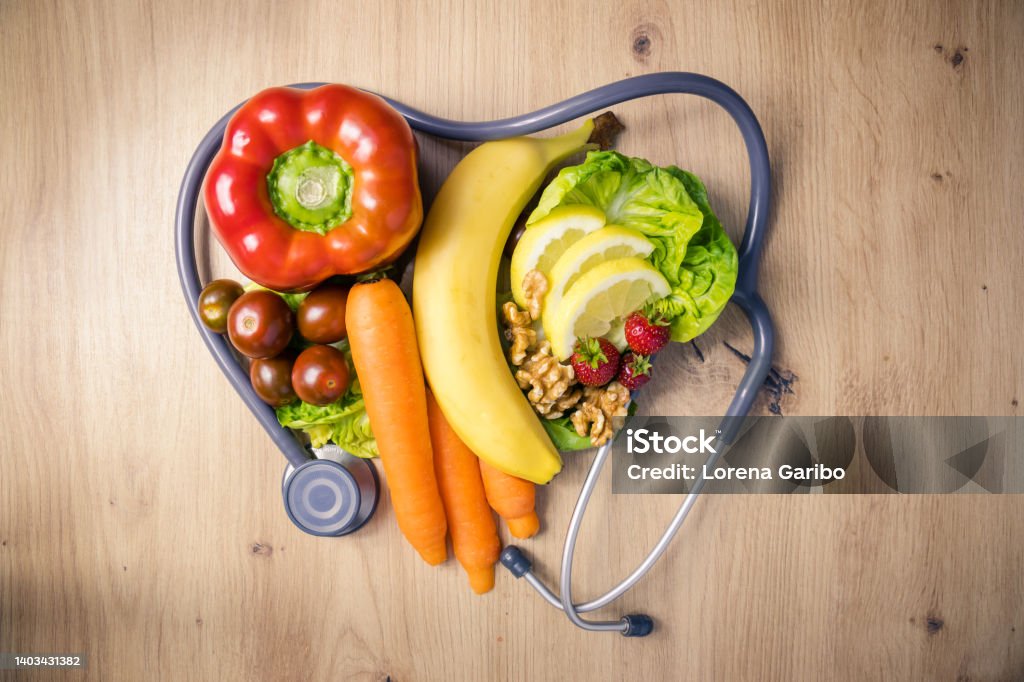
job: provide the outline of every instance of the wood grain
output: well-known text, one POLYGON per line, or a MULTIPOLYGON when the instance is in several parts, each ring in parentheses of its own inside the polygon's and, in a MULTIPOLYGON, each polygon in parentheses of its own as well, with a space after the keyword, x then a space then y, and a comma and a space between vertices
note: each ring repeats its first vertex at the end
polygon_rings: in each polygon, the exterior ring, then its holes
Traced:
MULTIPOLYGON (((0 414, 0 651, 83 651, 91 657, 85 673, 41 673, 30 679, 681 679, 1019 679, 1024 673, 1024 500, 1019 496, 710 497, 701 501, 664 561, 609 614, 649 610, 659 631, 643 641, 581 632, 503 572, 492 595, 474 597, 454 564, 427 568, 400 538, 386 499, 373 523, 351 539, 320 540, 297 533, 281 510, 281 459, 222 377, 192 327, 175 276, 171 231, 178 183, 195 144, 225 110, 267 85, 314 80, 341 81, 373 89, 439 115, 478 121, 527 111, 609 81, 658 70, 695 70, 722 79, 743 94, 762 120, 772 156, 775 202, 761 282, 781 335, 776 366, 799 377, 780 407, 791 414, 1019 414, 1023 397, 1024 201, 1024 5, 1018 2, 757 2, 471 3, 3 1, 0 5, 0 281, 3 396, 0 414)), ((616 107, 628 127, 623 150, 691 168, 705 179, 721 217, 735 237, 744 217, 749 179, 740 138, 725 114, 692 98, 670 96, 616 107)), ((620 578, 655 540, 678 500, 612 497, 604 484, 585 525, 577 562, 579 594, 594 594, 620 578)), ((648 399, 651 412, 690 413, 725 404, 743 365, 723 344, 749 351, 749 333, 733 311, 699 343, 705 362, 689 346, 673 348, 648 399)), ((539 500, 545 531, 527 545, 545 579, 553 579, 565 524, 589 456, 579 454, 539 500)), ((431 163, 442 173, 458 156, 445 146, 431 163)), ((211 271, 228 267, 214 248, 211 271)))

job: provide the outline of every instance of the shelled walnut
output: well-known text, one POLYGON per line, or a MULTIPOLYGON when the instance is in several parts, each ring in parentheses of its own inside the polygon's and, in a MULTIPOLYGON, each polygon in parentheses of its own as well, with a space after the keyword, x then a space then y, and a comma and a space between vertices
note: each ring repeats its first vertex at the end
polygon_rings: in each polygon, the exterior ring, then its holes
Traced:
POLYGON ((572 389, 576 383, 575 374, 571 366, 562 364, 552 355, 550 342, 545 340, 540 343, 534 353, 523 362, 515 377, 520 387, 525 390, 529 389, 527 396, 534 408, 539 414, 548 418, 558 418, 568 409, 574 406, 583 394, 578 388, 572 389))
POLYGON ((537 336, 536 332, 531 325, 532 320, 528 311, 520 310, 514 302, 510 301, 501 306, 506 325, 506 336, 512 343, 509 353, 509 358, 512 364, 516 366, 521 365, 528 351, 535 345, 537 336))
POLYGON ((536 320, 540 319, 542 306, 544 298, 548 290, 548 283, 544 274, 538 270, 534 269, 529 271, 524 277, 523 282, 523 291, 527 304, 527 309, 532 319, 536 320))
POLYGON ((617 419, 627 416, 627 408, 630 398, 629 391, 616 380, 604 387, 585 387, 583 391, 583 399, 571 417, 571 421, 578 434, 584 437, 589 436, 593 446, 599 446, 609 441, 614 435, 617 419))

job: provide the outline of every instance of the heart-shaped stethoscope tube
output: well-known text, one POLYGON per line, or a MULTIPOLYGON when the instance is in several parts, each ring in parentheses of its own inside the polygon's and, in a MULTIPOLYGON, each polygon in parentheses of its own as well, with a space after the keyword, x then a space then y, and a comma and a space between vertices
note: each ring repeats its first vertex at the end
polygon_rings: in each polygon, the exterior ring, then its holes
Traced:
MULTIPOLYGON (((383 97, 404 116, 415 131, 455 141, 477 142, 535 133, 570 121, 626 101, 659 94, 692 94, 711 100, 725 109, 739 126, 749 156, 751 189, 748 213, 739 252, 739 272, 733 301, 744 311, 752 327, 754 344, 751 359, 726 412, 719 441, 729 443, 735 437, 770 369, 775 334, 768 309, 756 291, 759 259, 767 228, 771 181, 767 147, 759 122, 746 102, 724 83, 696 73, 666 72, 638 76, 612 83, 527 114, 489 122, 459 122, 431 116, 387 97, 383 97)), ((279 425, 273 408, 261 401, 252 388, 248 376, 235 357, 226 338, 207 329, 200 321, 197 303, 202 287, 195 258, 195 221, 201 189, 206 170, 221 145, 226 125, 241 103, 222 117, 200 142, 186 170, 178 198, 175 222, 175 242, 178 273, 184 295, 196 326, 223 373, 279 449, 296 469, 310 463, 310 454, 291 431, 279 425)), ((323 83, 302 83, 291 87, 310 89, 323 83)), ((315 534, 345 534, 355 529, 349 528, 341 532, 315 534)))

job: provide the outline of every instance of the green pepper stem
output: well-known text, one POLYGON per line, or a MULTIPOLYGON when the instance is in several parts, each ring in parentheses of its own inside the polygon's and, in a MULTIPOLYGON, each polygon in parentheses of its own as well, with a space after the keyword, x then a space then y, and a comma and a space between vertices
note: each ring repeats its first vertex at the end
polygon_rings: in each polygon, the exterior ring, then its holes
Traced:
POLYGON ((348 220, 351 215, 351 200, 353 171, 350 165, 337 153, 312 141, 285 152, 276 158, 267 179, 269 195, 276 214, 296 229, 313 232, 323 235, 348 220))

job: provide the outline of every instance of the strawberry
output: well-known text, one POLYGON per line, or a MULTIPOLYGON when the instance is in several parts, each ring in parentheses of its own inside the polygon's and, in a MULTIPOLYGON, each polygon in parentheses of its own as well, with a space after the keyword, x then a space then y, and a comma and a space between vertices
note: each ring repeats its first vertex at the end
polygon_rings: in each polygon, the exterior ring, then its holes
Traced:
POLYGON ((587 338, 577 339, 570 362, 580 383, 590 386, 601 386, 610 382, 615 376, 619 368, 620 360, 619 352, 611 342, 604 338, 587 338))
POLYGON ((624 324, 625 337, 630 348, 638 354, 645 355, 652 355, 664 347, 670 339, 670 327, 659 317, 652 318, 647 316, 642 312, 638 311, 629 315, 624 324))
POLYGON ((621 384, 631 391, 637 390, 651 379, 651 366, 649 358, 642 354, 637 354, 631 351, 627 351, 621 358, 621 365, 618 372, 617 379, 621 384))

